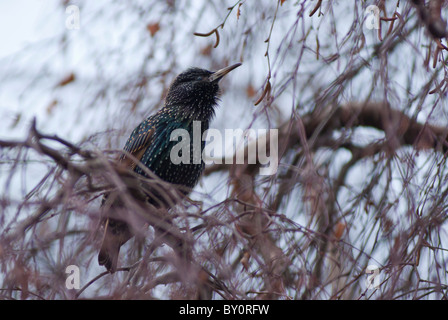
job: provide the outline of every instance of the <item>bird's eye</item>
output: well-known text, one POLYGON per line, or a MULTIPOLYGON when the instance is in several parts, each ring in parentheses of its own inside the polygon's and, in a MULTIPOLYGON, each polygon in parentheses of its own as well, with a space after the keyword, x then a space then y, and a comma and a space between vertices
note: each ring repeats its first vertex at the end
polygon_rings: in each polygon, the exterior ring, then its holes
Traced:
POLYGON ((204 76, 197 76, 196 79, 198 81, 203 81, 204 80, 204 76))

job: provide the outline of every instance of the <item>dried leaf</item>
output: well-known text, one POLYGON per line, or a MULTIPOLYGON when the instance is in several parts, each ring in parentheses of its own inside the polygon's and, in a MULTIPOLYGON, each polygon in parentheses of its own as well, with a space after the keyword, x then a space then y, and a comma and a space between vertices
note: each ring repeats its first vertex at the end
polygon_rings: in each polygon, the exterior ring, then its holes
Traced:
POLYGON ((246 89, 246 93, 249 98, 251 98, 255 96, 256 92, 253 86, 251 85, 253 84, 249 84, 246 89))
POLYGON ((160 29, 160 25, 157 21, 156 23, 152 23, 147 25, 147 27, 146 27, 149 32, 152 38, 160 29))
POLYGON ((54 110, 58 103, 58 100, 55 99, 47 106, 46 111, 48 115, 52 114, 53 110, 54 110))
POLYGON ((256 106, 261 103, 266 95, 267 93, 269 97, 270 96, 271 86, 269 79, 262 94, 260 97, 254 104, 256 106))
MULTIPOLYGON (((319 0, 314 8, 310 13, 309 15, 310 17, 312 16, 318 11, 322 4, 322 0, 319 0)), ((320 17, 320 14, 319 15, 320 17)))
POLYGON ((339 240, 341 239, 343 235, 346 228, 346 224, 343 222, 339 222, 336 226, 334 233, 335 238, 339 240))
POLYGON ((238 21, 241 14, 241 10, 240 9, 243 3, 239 3, 237 11, 237 15, 236 16, 238 21))
POLYGON ((213 45, 211 44, 209 45, 208 45, 204 47, 200 50, 200 54, 204 56, 210 56, 213 48, 213 45))
POLYGON ((249 262, 250 254, 247 250, 243 255, 243 256, 240 261, 243 266, 244 270, 248 271, 249 269, 249 262))
POLYGON ((74 81, 76 77, 75 76, 73 72, 71 73, 62 79, 57 85, 57 86, 61 87, 66 85, 74 81))

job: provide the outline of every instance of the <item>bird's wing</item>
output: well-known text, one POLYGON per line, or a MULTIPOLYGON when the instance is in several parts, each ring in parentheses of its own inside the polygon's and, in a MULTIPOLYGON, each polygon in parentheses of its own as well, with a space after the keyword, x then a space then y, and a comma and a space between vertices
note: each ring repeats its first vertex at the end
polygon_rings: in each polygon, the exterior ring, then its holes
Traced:
MULTIPOLYGON (((151 144, 152 139, 155 129, 152 123, 151 118, 148 118, 135 128, 125 145, 124 150, 138 160, 140 160, 147 149, 151 144)), ((130 157, 123 154, 120 158, 120 162, 129 168, 134 169, 137 163, 130 157)))

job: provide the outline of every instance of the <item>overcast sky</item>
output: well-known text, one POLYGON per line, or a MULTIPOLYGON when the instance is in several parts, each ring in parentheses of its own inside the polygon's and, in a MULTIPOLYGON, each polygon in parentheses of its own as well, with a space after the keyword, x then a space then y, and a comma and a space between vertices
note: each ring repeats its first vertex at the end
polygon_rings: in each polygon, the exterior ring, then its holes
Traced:
MULTIPOLYGON (((102 141, 89 148, 120 148, 138 122, 153 113, 164 88, 159 78, 151 76, 167 69, 175 73, 193 65, 207 67, 224 56, 234 63, 244 58, 244 64, 225 83, 226 89, 211 127, 220 128, 275 127, 291 117, 293 110, 299 114, 315 108, 314 99, 333 81, 346 70, 347 65, 369 57, 374 47, 379 41, 375 30, 363 30, 366 44, 358 54, 350 55, 354 45, 353 40, 345 43, 344 38, 355 17, 340 19, 345 6, 335 6, 335 35, 330 32, 331 24, 316 15, 294 28, 299 5, 284 5, 274 29, 270 46, 273 90, 285 89, 264 113, 260 112, 262 105, 255 107, 253 102, 259 94, 268 71, 264 54, 271 21, 268 17, 260 27, 255 15, 243 14, 238 22, 233 13, 221 35, 221 44, 214 52, 215 57, 202 59, 198 52, 214 39, 193 36, 193 32, 207 32, 220 23, 227 12, 225 6, 208 8, 202 14, 192 6, 167 13, 155 5, 138 17, 138 10, 125 10, 126 3, 113 2, 106 6, 103 0, 83 2, 80 30, 67 32, 65 23, 68 16, 60 0, 13 0, 0 2, 0 108, 0 138, 23 138, 33 117, 37 117, 39 129, 48 134, 56 134, 77 144, 90 136, 108 129, 116 130, 105 136, 117 138, 108 145, 102 141), (153 82, 145 88, 142 100, 135 111, 129 111, 129 100, 135 97, 135 84, 139 79, 141 69, 153 82), (146 23, 161 22, 161 32, 153 38, 146 33, 146 23), (73 71, 78 79, 68 86, 55 89, 56 84, 73 71), (249 41, 254 47, 246 51, 238 51, 246 36, 241 30, 243 25, 248 31, 249 41), (292 81, 286 80, 298 61, 304 47, 297 74, 292 81), (257 91, 255 97, 246 97, 246 87, 250 82, 257 91), (307 43, 298 41, 311 25, 310 39, 307 43), (318 35, 321 43, 319 60, 314 51, 318 35), (70 39, 62 51, 60 44, 64 34, 70 39), (337 53, 341 55, 333 62, 326 62, 337 53), (176 57, 176 64, 170 69, 171 57, 176 57), (173 23, 179 23, 178 28, 173 28, 173 23), (266 120, 265 114, 269 114, 270 122, 266 120), (172 25, 164 29, 163 23, 172 25)), ((390 101, 397 102, 394 107, 410 114, 419 104, 406 105, 412 94, 418 94, 431 75, 421 64, 422 56, 417 58, 417 67, 411 65, 414 60, 405 58, 421 53, 410 45, 388 58, 390 73, 387 80, 392 92, 388 92, 390 101)), ((334 103, 361 101, 371 93, 372 99, 384 99, 382 78, 374 78, 382 66, 375 59, 353 82, 344 85, 344 91, 334 103)), ((18 174, 12 185, 20 200, 46 170, 39 170, 31 164, 24 179, 18 174)), ((352 170, 346 179, 351 183, 341 203, 342 211, 352 192, 366 183, 366 172, 374 171, 374 163, 359 164, 363 172, 352 170)), ((438 108, 424 107, 418 114, 418 120, 446 123, 446 102, 441 101, 438 108)), ((216 202, 227 197, 228 186, 223 184, 225 178, 217 183, 201 183, 196 190, 213 196, 216 202)), ((379 140, 384 137, 384 133, 373 130, 359 130, 353 139, 361 144, 379 140)), ((350 158, 350 152, 344 150, 331 160, 336 173, 350 158)), ((285 213, 297 215, 297 201, 290 201, 285 207, 285 213)), ((263 1, 267 14, 272 16, 276 1, 263 1)), ((415 159, 418 167, 424 168, 425 155, 415 159)), ((396 190, 401 191, 402 179, 395 179, 396 190)), ((298 215, 295 219, 306 225, 305 215, 298 215)), ((359 223, 372 217, 360 214, 359 223)), ((329 160, 318 155, 314 163, 329 160)), ((428 44, 420 39, 415 42, 422 46, 428 44)), ((204 1, 195 1, 193 5, 202 6, 204 1)), ((179 1, 180 8, 186 1, 179 1)), ((3 186, 0 180, 0 193, 3 186)), ((175 75, 170 74, 167 81, 175 75)))

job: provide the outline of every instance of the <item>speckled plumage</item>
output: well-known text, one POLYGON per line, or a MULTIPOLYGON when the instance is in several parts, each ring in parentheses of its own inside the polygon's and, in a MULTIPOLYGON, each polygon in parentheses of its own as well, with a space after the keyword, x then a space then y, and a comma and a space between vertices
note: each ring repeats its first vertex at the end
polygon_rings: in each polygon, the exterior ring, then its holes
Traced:
MULTIPOLYGON (((185 129, 193 138, 193 121, 201 121, 201 136, 209 127, 209 122, 213 117, 218 98, 219 90, 218 82, 224 75, 240 65, 239 64, 213 72, 197 68, 191 68, 179 75, 172 83, 166 97, 164 107, 155 114, 142 121, 134 130, 125 145, 124 150, 138 159, 147 168, 163 180, 170 183, 191 189, 196 185, 204 168, 204 162, 194 163, 193 159, 194 153, 192 144, 190 151, 190 164, 174 164, 170 158, 171 150, 179 141, 170 141, 171 132, 176 129, 185 129)), ((120 246, 132 237, 126 222, 110 219, 106 220, 102 247, 98 258, 100 265, 104 265, 109 271, 114 272, 116 268, 120 246)), ((146 174, 141 166, 135 164, 125 154, 119 159, 137 173, 145 176, 146 174)), ((156 205, 158 199, 147 198, 149 202, 156 205)), ((201 152, 205 146, 205 142, 201 141, 201 152)))

